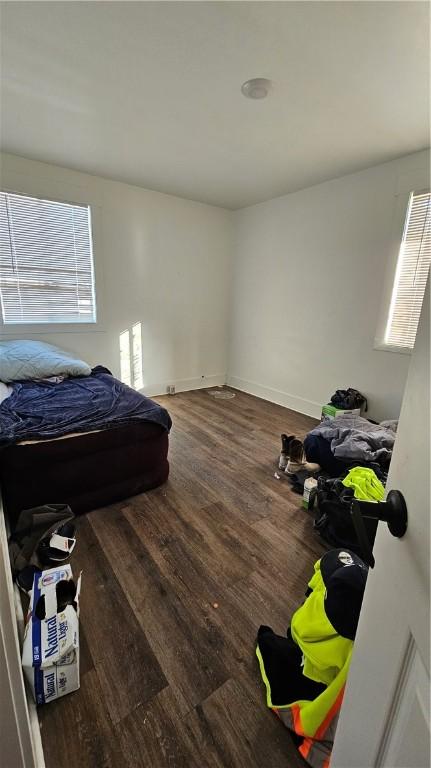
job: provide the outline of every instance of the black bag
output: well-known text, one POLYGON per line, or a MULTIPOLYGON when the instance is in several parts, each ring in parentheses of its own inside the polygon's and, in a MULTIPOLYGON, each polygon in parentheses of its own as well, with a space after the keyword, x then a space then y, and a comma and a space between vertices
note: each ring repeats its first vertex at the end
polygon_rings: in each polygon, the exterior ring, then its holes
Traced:
MULTIPOLYGON (((314 529, 318 532, 322 539, 332 547, 350 549, 361 557, 366 557, 366 553, 362 552, 350 513, 350 501, 353 495, 353 489, 344 487, 339 479, 326 480, 319 478, 317 491, 314 501, 313 507, 315 511, 314 529)), ((376 520, 364 518, 364 523, 371 550, 372 549, 378 524, 376 520)))
POLYGON ((351 410, 364 407, 364 411, 366 412, 368 408, 367 399, 356 389, 350 388, 346 390, 337 390, 331 398, 331 403, 337 408, 345 410, 351 410))
POLYGON ((12 571, 14 575, 32 563, 39 565, 37 551, 42 541, 50 536, 63 526, 74 518, 74 514, 67 504, 46 504, 37 507, 21 511, 15 528, 9 540, 9 554, 12 571))

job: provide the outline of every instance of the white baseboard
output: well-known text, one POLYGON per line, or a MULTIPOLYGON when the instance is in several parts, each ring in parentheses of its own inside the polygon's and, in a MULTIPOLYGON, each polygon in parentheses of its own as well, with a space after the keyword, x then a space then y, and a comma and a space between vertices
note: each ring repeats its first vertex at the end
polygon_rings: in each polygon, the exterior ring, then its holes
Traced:
POLYGON ((149 384, 139 391, 150 397, 167 394, 167 384, 174 384, 176 392, 182 392, 212 387, 227 384, 237 389, 283 406, 303 414, 319 419, 321 414, 321 404, 247 380, 238 377, 225 374, 215 374, 205 376, 174 380, 161 383, 149 384))
POLYGON ((223 373, 190 378, 189 379, 173 380, 157 384, 150 384, 146 386, 140 391, 149 397, 167 394, 167 385, 174 385, 176 392, 181 392, 218 386, 223 386, 226 382, 226 374, 223 373))
POLYGON ((258 397, 283 406, 300 413, 314 418, 319 419, 321 414, 322 405, 316 402, 299 397, 285 392, 234 376, 228 375, 227 380, 227 384, 235 388, 258 397))

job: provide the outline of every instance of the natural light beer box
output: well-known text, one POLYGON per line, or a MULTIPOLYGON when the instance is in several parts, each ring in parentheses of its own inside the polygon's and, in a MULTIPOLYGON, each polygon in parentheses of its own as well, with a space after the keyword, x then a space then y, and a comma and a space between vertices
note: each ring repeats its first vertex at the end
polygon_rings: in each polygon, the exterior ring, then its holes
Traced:
POLYGON ((80 684, 79 677, 79 598, 81 574, 77 583, 74 604, 68 604, 60 611, 57 602, 56 584, 63 580, 72 581, 72 571, 69 564, 35 574, 28 617, 24 635, 22 663, 25 674, 37 704, 47 703, 78 689, 80 684), (37 610, 38 615, 42 614, 44 618, 37 618, 36 609, 42 595, 45 602, 45 611, 37 610))

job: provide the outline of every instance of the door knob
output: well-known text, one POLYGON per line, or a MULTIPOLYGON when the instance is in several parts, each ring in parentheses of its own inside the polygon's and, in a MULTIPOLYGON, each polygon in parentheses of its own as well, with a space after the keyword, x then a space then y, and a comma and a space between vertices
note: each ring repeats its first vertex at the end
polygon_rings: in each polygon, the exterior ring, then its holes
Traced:
POLYGON ((350 505, 350 512, 357 537, 366 562, 373 569, 375 561, 366 531, 363 518, 368 518, 387 523, 390 533, 397 538, 402 538, 407 531, 408 519, 406 502, 402 493, 397 490, 391 490, 388 494, 386 501, 380 502, 374 502, 364 501, 352 498, 350 505))

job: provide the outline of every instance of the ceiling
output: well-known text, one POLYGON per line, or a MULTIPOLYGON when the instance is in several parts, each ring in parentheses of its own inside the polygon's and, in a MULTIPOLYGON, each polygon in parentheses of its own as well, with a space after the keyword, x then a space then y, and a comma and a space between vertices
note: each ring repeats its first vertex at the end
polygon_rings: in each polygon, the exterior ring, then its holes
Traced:
POLYGON ((1 7, 2 35, 2 95, 1 146, 4 151, 220 206, 235 209, 274 197, 422 149, 429 145, 429 4, 424 2, 3 2, 1 7), (252 101, 241 96, 240 85, 251 77, 271 78, 274 88, 266 100, 252 101))

